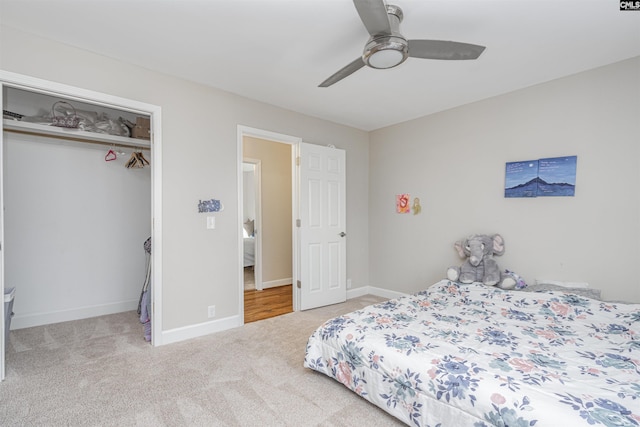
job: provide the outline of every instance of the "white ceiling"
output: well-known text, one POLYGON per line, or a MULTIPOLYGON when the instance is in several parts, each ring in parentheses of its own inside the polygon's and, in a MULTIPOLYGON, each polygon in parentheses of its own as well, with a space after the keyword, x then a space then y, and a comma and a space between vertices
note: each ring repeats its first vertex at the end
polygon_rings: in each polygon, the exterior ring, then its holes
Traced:
POLYGON ((147 68, 215 87, 252 99, 364 130, 372 130, 640 55, 640 11, 619 11, 619 0, 388 0, 404 9, 401 32, 409 39, 442 39, 483 45, 487 48, 477 61, 441 61, 410 58, 400 66, 389 70, 362 69, 329 88, 317 88, 318 84, 361 54, 368 35, 351 0, 0 0, 0 23, 147 68))

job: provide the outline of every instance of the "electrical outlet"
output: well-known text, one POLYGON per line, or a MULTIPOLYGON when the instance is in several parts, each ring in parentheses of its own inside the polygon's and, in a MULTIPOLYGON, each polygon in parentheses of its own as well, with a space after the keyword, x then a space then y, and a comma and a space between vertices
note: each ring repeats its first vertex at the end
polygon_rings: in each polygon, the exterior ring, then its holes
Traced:
POLYGON ((352 282, 350 278, 348 278, 346 283, 347 289, 351 289, 352 285, 352 282))
POLYGON ((215 305, 213 305, 208 307, 208 317, 211 318, 215 317, 215 305))

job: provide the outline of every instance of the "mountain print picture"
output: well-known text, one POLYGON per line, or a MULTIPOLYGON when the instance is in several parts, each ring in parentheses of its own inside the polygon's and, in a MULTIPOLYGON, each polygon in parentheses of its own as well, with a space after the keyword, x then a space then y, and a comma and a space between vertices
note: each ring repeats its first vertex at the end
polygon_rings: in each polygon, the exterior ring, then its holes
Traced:
POLYGON ((524 197, 561 196, 575 196, 577 155, 557 158, 548 158, 530 161, 512 162, 506 163, 505 178, 505 198, 524 197))

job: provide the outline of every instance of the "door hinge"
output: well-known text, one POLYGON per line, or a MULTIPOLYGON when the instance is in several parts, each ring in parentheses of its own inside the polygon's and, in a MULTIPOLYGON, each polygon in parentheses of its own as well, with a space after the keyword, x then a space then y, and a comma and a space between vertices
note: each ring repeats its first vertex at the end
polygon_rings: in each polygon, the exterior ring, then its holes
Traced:
POLYGON ((296 219, 296 227, 300 228, 301 226, 301 221, 300 219, 296 219))
POLYGON ((301 289, 301 281, 299 280, 297 280, 296 285, 298 289, 301 289))
POLYGON ((296 166, 300 166, 300 162, 301 160, 300 156, 297 156, 296 159, 296 166))

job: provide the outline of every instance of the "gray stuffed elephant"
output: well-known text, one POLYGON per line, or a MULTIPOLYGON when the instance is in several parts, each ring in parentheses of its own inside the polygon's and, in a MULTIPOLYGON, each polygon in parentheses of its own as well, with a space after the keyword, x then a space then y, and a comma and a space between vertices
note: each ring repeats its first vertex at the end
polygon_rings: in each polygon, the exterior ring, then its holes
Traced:
POLYGON ((461 258, 466 258, 465 262, 459 267, 450 267, 447 272, 447 278, 452 281, 457 281, 464 283, 480 282, 488 286, 497 286, 503 289, 513 289, 517 282, 510 276, 503 274, 498 266, 497 262, 493 259, 493 255, 499 256, 504 254, 504 239, 498 234, 492 235, 472 235, 463 240, 456 242, 454 246, 461 258))

